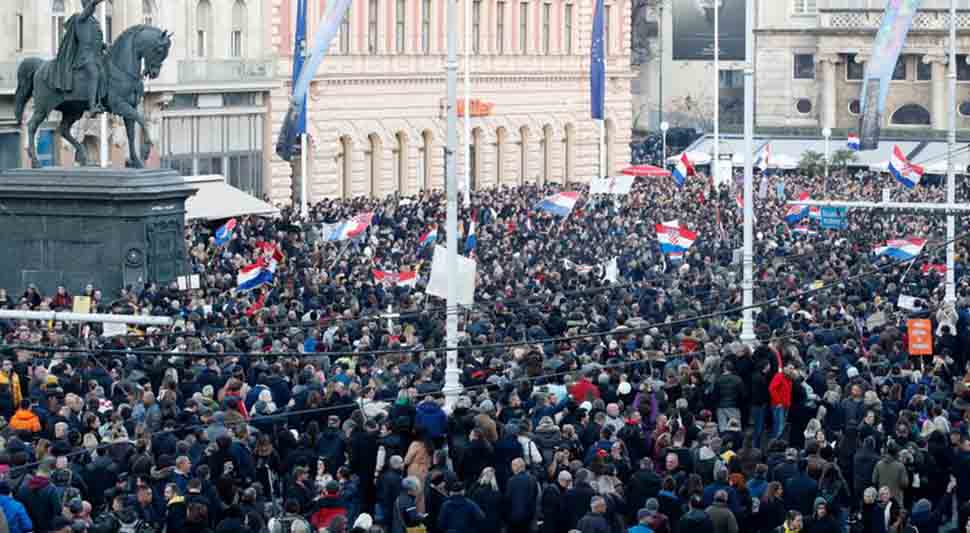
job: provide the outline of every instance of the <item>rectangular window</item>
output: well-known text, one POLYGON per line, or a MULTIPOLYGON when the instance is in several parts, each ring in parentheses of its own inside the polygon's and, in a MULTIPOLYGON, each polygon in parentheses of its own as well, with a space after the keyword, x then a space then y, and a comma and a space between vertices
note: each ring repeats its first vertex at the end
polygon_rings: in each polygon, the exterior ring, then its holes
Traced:
POLYGON ((431 11, 432 9, 431 0, 423 0, 422 4, 421 23, 421 41, 422 53, 426 54, 430 54, 431 32, 431 11))
POLYGON ((564 51, 566 55, 572 55, 573 18, 573 4, 566 4, 564 7, 565 10, 564 15, 565 28, 564 29, 564 51))
POLYGON ((474 0, 472 3, 472 34, 471 38, 472 42, 472 52, 479 55, 481 48, 481 0, 474 0))
POLYGON ((504 53, 504 34, 505 26, 504 22, 505 18, 505 8, 506 4, 503 0, 496 3, 496 50, 498 54, 504 53))
POLYGON ((739 89, 743 88, 743 70, 721 70, 719 74, 720 84, 720 89, 739 89))
POLYGON ((519 52, 522 54, 526 54, 528 50, 528 39, 529 17, 529 4, 523 1, 520 5, 519 36, 519 52))
POLYGON ((350 54, 350 24, 351 12, 349 7, 341 23, 339 29, 339 52, 342 54, 350 54))
POLYGON ((397 0, 396 11, 396 24, 395 28, 396 46, 396 52, 402 55, 405 51, 406 33, 405 35, 406 28, 405 24, 406 10, 406 0, 397 0))
POLYGON ((905 81, 907 78, 907 74, 906 55, 900 55, 897 60, 893 73, 892 80, 895 81, 905 81))
POLYGON ((970 65, 967 64, 967 56, 962 54, 957 56, 957 75, 958 81, 970 81, 970 65))
POLYGON ((608 5, 604 7, 604 19, 603 23, 604 31, 604 55, 608 56, 610 53, 612 41, 611 40, 611 16, 612 6, 608 5))
POLYGON ((368 53, 372 55, 378 54, 378 0, 369 0, 368 17, 368 53))
POLYGON ((932 81, 932 65, 924 62, 923 60, 924 56, 916 56, 916 71, 917 81, 932 81))
POLYGON ((207 53, 207 35, 205 30, 197 30, 197 53, 198 57, 206 57, 207 53))
POLYGON ((797 80, 811 80, 815 79, 815 71, 814 54, 794 54, 794 67, 793 78, 797 80))
POLYGON ((238 58, 242 57, 242 32, 239 30, 235 30, 231 32, 231 57, 238 58))
POLYGON ((812 15, 817 14, 817 0, 793 0, 793 14, 800 15, 812 15))
POLYGON ((542 40, 543 54, 547 55, 550 54, 551 46, 551 5, 548 3, 542 3, 542 40))
POLYGON ((864 79, 865 63, 856 63, 856 54, 849 54, 845 56, 846 70, 846 81, 861 81, 864 79))

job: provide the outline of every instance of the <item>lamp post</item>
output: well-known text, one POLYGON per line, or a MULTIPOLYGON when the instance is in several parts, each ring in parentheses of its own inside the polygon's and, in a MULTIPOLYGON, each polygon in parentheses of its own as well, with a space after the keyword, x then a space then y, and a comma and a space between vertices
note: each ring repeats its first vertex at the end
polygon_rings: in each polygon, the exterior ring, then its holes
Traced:
POLYGON ((825 142, 824 169, 824 180, 826 195, 828 191, 829 173, 830 149, 830 140, 832 133, 831 127, 825 127, 822 132, 825 142))
POLYGON ((713 131, 714 129, 712 172, 714 185, 718 186, 720 182, 719 178, 720 174, 720 141, 719 118, 720 78, 720 65, 719 58, 720 54, 719 45, 719 20, 720 4, 722 0, 714 0, 714 41, 713 50, 714 88, 713 131))
MULTIPOLYGON (((956 0, 950 0, 949 35, 949 69, 947 77, 949 82, 949 128, 947 144, 947 203, 952 205, 956 202, 954 152, 956 140, 956 99, 957 79, 956 46, 956 0)), ((946 220, 946 234, 947 238, 946 257, 945 302, 954 305, 956 301, 955 282, 955 218, 954 214, 948 214, 946 220)))
POLYGON ((449 412, 453 409, 462 390, 457 358, 458 323, 457 308, 458 303, 457 256, 458 237, 457 224, 458 198, 458 182, 456 172, 456 159, 458 147, 457 98, 458 45, 457 24, 458 0, 447 0, 447 54, 446 69, 447 115, 445 161, 446 187, 446 265, 448 273, 446 306, 446 368, 443 392, 446 402, 445 407, 449 412))
POLYGON ((754 70, 755 66, 754 47, 754 0, 745 0, 746 20, 745 46, 744 87, 744 152, 743 211, 742 290, 743 318, 740 339, 742 343, 753 347, 756 341, 754 329, 753 293, 753 241, 754 237, 753 188, 754 94, 754 70))
POLYGON ((660 123, 660 128, 662 132, 662 151, 661 166, 665 168, 667 155, 666 154, 667 136, 667 132, 669 128, 669 124, 665 121, 660 123))

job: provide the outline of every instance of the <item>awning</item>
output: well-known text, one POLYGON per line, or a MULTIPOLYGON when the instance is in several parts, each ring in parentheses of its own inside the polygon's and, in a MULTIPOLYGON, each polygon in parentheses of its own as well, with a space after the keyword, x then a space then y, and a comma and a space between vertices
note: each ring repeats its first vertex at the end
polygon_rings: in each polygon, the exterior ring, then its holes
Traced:
POLYGON ((186 201, 187 220, 205 219, 210 220, 216 220, 248 215, 269 216, 279 216, 279 210, 271 205, 250 195, 243 191, 227 184, 224 177, 220 175, 188 176, 185 180, 198 188, 198 192, 186 201))

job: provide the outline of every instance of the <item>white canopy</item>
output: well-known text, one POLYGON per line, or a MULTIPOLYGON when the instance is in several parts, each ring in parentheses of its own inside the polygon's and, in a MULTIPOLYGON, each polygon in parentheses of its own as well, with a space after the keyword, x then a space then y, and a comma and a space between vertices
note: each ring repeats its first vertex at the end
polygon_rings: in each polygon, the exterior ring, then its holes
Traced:
MULTIPOLYGON (((699 151, 688 151, 686 154, 689 160, 692 165, 707 165, 711 163, 712 156, 708 153, 699 151)), ((680 160, 682 154, 678 154, 675 156, 668 157, 668 162, 672 164, 677 164, 680 160)))
POLYGON ((186 220, 205 219, 216 220, 248 215, 273 216, 279 216, 279 209, 236 188, 227 184, 225 178, 220 175, 208 175, 186 177, 186 181, 198 187, 198 192, 186 201, 186 220))

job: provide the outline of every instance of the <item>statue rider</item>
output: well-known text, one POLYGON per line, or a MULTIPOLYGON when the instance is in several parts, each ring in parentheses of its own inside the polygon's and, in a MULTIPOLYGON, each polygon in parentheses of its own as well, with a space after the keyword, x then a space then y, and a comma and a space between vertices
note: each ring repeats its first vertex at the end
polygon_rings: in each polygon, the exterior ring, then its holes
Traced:
POLYGON ((87 97, 89 110, 92 114, 103 112, 99 99, 99 66, 106 49, 101 25, 95 15, 96 7, 105 0, 82 0, 83 10, 68 19, 64 36, 59 46, 58 52, 49 72, 49 82, 54 88, 66 92, 76 92, 87 97), (79 81, 79 87, 74 87, 74 75, 77 70, 85 71, 86 85, 79 81))

